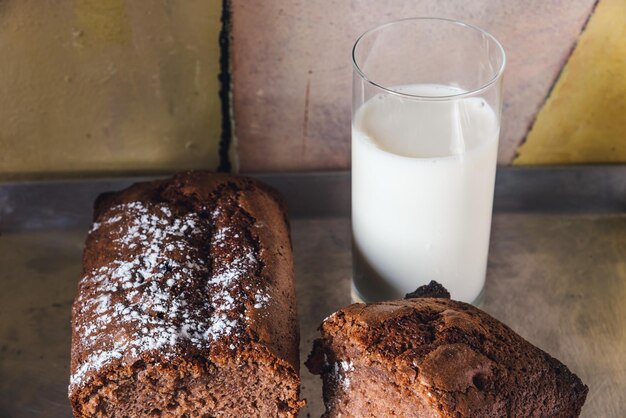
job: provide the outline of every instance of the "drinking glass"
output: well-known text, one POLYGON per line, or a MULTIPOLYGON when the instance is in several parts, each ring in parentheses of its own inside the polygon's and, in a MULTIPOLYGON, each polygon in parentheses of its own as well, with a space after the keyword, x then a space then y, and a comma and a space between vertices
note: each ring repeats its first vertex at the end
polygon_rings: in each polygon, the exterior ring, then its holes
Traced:
POLYGON ((437 18, 409 18, 388 23, 365 32, 355 43, 353 50, 352 172, 353 286, 353 298, 369 302, 397 298, 434 279, 443 284, 455 299, 472 303, 478 300, 484 286, 488 252, 502 100, 502 77, 505 65, 504 49, 493 36, 481 29, 462 22, 437 18))

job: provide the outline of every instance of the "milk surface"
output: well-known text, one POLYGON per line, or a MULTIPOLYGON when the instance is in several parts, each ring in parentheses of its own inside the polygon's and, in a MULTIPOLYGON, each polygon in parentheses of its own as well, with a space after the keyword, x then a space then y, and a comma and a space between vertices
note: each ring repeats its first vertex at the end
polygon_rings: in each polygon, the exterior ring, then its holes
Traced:
MULTIPOLYGON (((455 299, 471 302, 477 298, 484 285, 491 219, 499 128, 498 119, 493 109, 481 98, 465 98, 452 101, 419 101, 382 93, 370 99, 355 113, 352 130, 352 215, 354 266, 353 281, 357 295, 367 301, 399 297, 434 279, 448 288, 455 299)), ((460 90, 440 85, 411 85, 395 88, 410 94, 429 96, 444 96, 458 94, 460 90)))

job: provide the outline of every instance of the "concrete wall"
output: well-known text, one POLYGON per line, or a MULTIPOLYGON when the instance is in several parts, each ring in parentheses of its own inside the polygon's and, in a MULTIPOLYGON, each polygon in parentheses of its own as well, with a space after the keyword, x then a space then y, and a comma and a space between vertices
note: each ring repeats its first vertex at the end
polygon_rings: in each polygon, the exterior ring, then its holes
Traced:
MULTIPOLYGON (((505 45, 508 60, 499 163, 540 164, 626 162, 626 0, 438 1, 352 0, 294 1, 231 0, 232 28, 231 49, 235 138, 230 161, 244 171, 343 169, 349 168, 350 134, 351 47, 358 34, 382 22, 409 16, 440 16, 470 21, 489 30, 505 45)), ((221 116, 218 87, 221 0, 57 0, 54 4, 33 0, 0 0, 0 180, 164 172, 188 168, 213 168, 217 167, 221 116)))
POLYGON ((578 93, 556 106, 564 119, 569 113, 577 125, 546 130, 537 126, 517 162, 527 164, 581 162, 626 162, 626 153, 610 149, 624 149, 626 118, 624 111, 626 66, 624 59, 626 16, 624 0, 600 0, 599 10, 610 8, 611 19, 598 17, 599 23, 590 26, 595 41, 577 43, 585 24, 595 8, 596 0, 539 0, 517 1, 475 0, 423 0, 409 1, 375 0, 265 1, 233 0, 233 43, 234 113, 241 168, 248 171, 271 170, 342 169, 349 168, 351 79, 350 51, 356 37, 365 30, 380 23, 408 16, 438 16, 464 20, 484 27, 502 42, 507 52, 507 70, 505 76, 505 98, 499 157, 500 164, 510 164, 516 156, 539 112, 574 49, 577 64, 572 63, 569 86, 565 90, 578 93), (554 149, 549 159, 538 157, 544 151, 533 152, 530 143, 545 143, 554 149), (603 104, 613 109, 599 117, 603 104), (574 128, 585 132, 572 136, 574 128), (597 147, 589 145, 598 141, 605 145, 597 147), (603 46, 603 40, 610 41, 611 47, 603 46), (570 157, 556 157, 559 153, 570 157), (579 53, 579 47, 588 51, 579 53))
POLYGON ((0 179, 45 177, 138 172, 142 173, 196 167, 214 168, 218 161, 217 149, 220 130, 220 109, 218 95, 218 35, 220 28, 221 0, 62 0, 51 2, 32 0, 1 0, 0 5, 0 179))

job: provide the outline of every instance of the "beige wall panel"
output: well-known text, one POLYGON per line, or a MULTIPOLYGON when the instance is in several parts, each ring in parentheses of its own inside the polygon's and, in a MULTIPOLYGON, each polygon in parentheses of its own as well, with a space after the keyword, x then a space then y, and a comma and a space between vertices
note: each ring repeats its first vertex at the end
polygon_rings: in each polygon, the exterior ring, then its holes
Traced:
POLYGON ((218 160, 217 151, 220 128, 220 109, 218 95, 218 35, 220 28, 221 0, 194 0, 178 1, 156 0, 62 0, 51 2, 32 0, 5 0, 0 3, 0 178, 27 178, 134 172, 151 172, 196 167, 216 167, 218 160))
POLYGON ((502 42, 508 54, 508 66, 505 78, 505 100, 499 162, 506 164, 510 162, 565 61, 594 4, 594 0, 531 0, 527 1, 465 0, 438 1, 434 0, 404 1, 354 0, 291 1, 232 0, 233 35, 232 58, 233 62, 235 134, 238 141, 241 170, 293 170, 349 168, 350 130, 351 75, 350 51, 354 41, 361 32, 377 24, 399 18, 413 16, 437 16, 460 19, 485 27, 502 42))

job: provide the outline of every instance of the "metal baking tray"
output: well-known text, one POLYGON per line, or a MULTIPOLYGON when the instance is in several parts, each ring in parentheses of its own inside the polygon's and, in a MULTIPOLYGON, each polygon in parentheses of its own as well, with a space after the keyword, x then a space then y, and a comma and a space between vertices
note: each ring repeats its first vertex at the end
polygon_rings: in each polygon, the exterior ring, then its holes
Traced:
MULTIPOLYGON (((496 183, 493 224, 483 308, 535 344, 563 361, 591 388, 583 412, 584 417, 622 417, 626 415, 626 165, 564 168, 499 168, 496 183)), ((0 417, 71 417, 67 394, 69 374, 70 308, 79 275, 83 241, 90 222, 93 199, 101 192, 123 188, 141 178, 0 184, 0 417)), ((255 176, 279 189, 285 196, 290 213, 295 260, 301 334, 301 360, 305 360, 322 319, 337 309, 350 303, 351 256, 349 172, 268 174, 255 176)), ((303 395, 309 402, 302 415, 319 416, 323 410, 320 380, 302 367, 303 395)))

